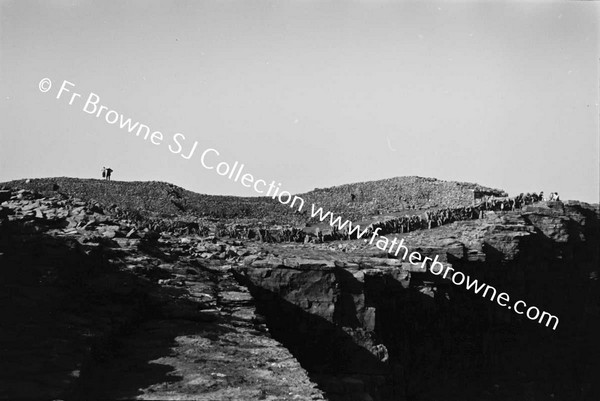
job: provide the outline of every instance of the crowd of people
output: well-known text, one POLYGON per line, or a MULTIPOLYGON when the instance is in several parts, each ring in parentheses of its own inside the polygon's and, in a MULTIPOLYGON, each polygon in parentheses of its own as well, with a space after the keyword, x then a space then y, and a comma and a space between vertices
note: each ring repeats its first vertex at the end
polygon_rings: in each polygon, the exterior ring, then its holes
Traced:
MULTIPOLYGON (((514 197, 494 197, 493 195, 482 198, 477 206, 482 205, 481 210, 513 210, 518 209, 525 205, 531 204, 537 202, 546 200, 543 191, 539 194, 533 193, 522 193, 514 197)), ((555 196, 558 196, 557 192, 555 196)))

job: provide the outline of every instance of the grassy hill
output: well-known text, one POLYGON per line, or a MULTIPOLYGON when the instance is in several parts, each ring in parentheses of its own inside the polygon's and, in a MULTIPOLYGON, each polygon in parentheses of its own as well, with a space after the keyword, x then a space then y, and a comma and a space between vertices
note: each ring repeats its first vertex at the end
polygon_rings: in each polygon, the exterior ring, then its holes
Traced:
POLYGON ((295 223, 306 222, 310 216, 311 202, 326 210, 342 214, 345 218, 356 219, 379 214, 402 212, 410 208, 423 209, 446 207, 456 207, 472 204, 473 190, 488 191, 501 194, 501 191, 470 183, 451 182, 419 177, 400 177, 382 180, 341 185, 329 188, 318 189, 299 195, 306 201, 305 208, 306 213, 302 215, 272 199, 264 197, 242 197, 199 194, 168 183, 155 181, 140 182, 111 181, 62 177, 10 181, 0 185, 34 190, 41 193, 54 193, 59 192, 86 200, 93 200, 105 206, 115 205, 122 209, 137 211, 146 215, 166 217, 175 216, 191 216, 224 219, 248 219, 284 223, 295 223))
POLYGON ((134 210, 154 215, 166 217, 177 215, 191 215, 195 216, 233 219, 238 218, 259 218, 272 214, 271 210, 279 206, 283 210, 279 213, 284 213, 286 209, 276 201, 268 198, 221 196, 199 194, 165 182, 153 181, 108 181, 96 179, 84 179, 63 177, 23 180, 16 180, 0 184, 9 187, 17 187, 44 193, 53 193, 58 192, 86 200, 92 200, 106 206, 115 205, 122 209, 134 210))

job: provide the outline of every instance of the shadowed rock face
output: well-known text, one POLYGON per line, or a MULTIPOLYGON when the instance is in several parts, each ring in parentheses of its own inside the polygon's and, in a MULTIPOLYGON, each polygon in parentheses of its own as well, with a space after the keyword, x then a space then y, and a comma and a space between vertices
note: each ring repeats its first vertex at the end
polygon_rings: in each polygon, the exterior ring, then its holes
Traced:
POLYGON ((510 295, 513 302, 521 299, 560 318, 557 331, 521 316, 448 281, 398 260, 366 256, 370 251, 359 243, 359 251, 343 254, 327 251, 311 255, 312 259, 293 257, 306 251, 283 249, 279 256, 256 260, 236 270, 248 285, 275 336, 289 347, 332 399, 367 399, 386 400, 419 399, 427 400, 538 399, 597 399, 600 395, 595 379, 600 372, 597 338, 600 333, 600 291, 598 284, 598 211, 584 204, 549 202, 529 206, 521 212, 489 213, 484 220, 455 223, 447 227, 412 233, 404 237, 410 248, 433 258, 438 254, 441 261, 510 295))

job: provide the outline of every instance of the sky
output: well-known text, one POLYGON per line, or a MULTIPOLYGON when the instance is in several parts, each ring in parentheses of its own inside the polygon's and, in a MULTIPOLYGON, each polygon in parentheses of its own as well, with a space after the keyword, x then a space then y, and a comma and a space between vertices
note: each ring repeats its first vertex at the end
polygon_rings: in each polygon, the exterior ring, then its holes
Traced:
POLYGON ((211 148, 211 167, 222 161, 243 164, 254 177, 278 183, 292 193, 348 183, 411 175, 477 183, 506 190, 511 196, 523 192, 559 192, 561 198, 598 202, 600 174, 599 149, 599 1, 506 1, 466 2, 204 0, 200 1, 12 1, 0 0, 0 180, 60 176, 99 178, 102 166, 112 167, 114 180, 163 180, 200 193, 257 197, 256 191, 204 167, 200 155, 211 148), (105 116, 144 124, 163 135, 158 145, 106 121, 105 116), (89 104, 87 111, 106 106, 99 118, 83 110, 91 93, 98 95, 98 104, 89 104), (47 93, 40 90, 40 81, 47 77, 51 85, 47 93), (197 148, 190 159, 183 158, 197 141, 197 148), (182 148, 179 154, 173 137, 178 133, 182 148), (56 99, 64 80, 66 90, 56 99))

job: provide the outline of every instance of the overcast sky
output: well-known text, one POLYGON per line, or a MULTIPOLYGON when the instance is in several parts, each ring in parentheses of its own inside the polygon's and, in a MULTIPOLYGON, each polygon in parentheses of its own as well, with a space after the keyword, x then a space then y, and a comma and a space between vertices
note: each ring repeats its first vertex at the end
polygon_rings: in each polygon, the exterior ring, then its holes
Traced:
POLYGON ((0 181, 21 178, 64 176, 100 178, 101 166, 113 167, 115 180, 164 180, 201 193, 256 196, 255 192, 202 167, 198 154, 187 160, 168 151, 167 139, 179 132, 185 134, 188 148, 198 140, 198 153, 210 147, 218 150, 222 161, 243 163, 256 178, 279 182, 290 192, 304 192, 314 188, 407 175, 474 182, 507 190, 511 194, 532 191, 558 191, 562 198, 598 202, 599 186, 598 74, 599 70, 599 2, 530 2, 246 1, 18 1, 0 1, 0 181), (84 100, 68 104, 69 97, 55 98, 63 79, 72 82, 83 99, 94 91, 104 106, 164 134, 165 140, 159 147, 83 111, 84 100), (37 84, 46 77, 52 80, 52 90, 42 94, 37 84))

